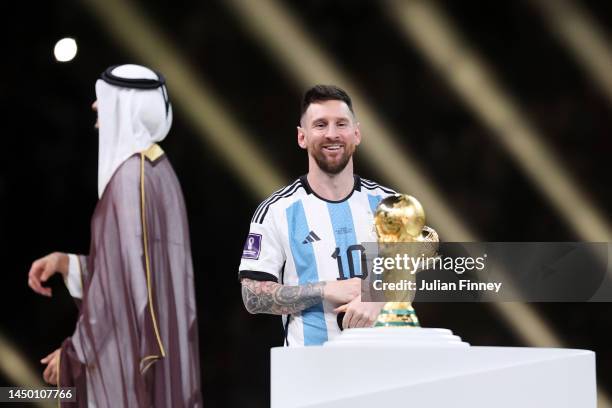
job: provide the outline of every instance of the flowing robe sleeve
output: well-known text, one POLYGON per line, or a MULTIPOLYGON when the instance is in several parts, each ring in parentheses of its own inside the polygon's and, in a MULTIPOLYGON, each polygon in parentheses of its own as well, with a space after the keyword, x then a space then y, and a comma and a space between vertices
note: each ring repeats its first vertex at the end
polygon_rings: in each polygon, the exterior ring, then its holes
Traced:
POLYGON ((60 360, 60 386, 77 386, 77 406, 114 407, 200 407, 201 403, 197 323, 190 247, 185 206, 179 184, 166 156, 150 161, 143 155, 134 155, 123 163, 113 176, 97 206, 92 219, 90 252, 87 261, 88 276, 83 283, 84 294, 74 335, 63 342, 60 360))

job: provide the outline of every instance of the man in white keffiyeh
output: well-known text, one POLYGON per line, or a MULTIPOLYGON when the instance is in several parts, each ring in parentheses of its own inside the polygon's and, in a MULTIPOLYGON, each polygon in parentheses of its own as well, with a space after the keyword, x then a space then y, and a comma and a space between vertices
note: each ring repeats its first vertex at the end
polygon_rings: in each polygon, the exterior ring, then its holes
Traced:
POLYGON ((122 65, 108 68, 96 83, 99 141, 98 185, 99 200, 91 221, 91 242, 89 256, 55 252, 34 262, 29 274, 29 286, 38 293, 51 297, 51 290, 41 285, 54 273, 62 273, 68 289, 80 307, 79 317, 74 334, 65 340, 60 348, 41 361, 47 365, 43 376, 47 382, 64 387, 76 387, 76 407, 201 407, 198 336, 191 256, 186 211, 179 183, 167 157, 157 143, 165 138, 171 128, 172 112, 163 76, 148 68, 137 65, 122 65))

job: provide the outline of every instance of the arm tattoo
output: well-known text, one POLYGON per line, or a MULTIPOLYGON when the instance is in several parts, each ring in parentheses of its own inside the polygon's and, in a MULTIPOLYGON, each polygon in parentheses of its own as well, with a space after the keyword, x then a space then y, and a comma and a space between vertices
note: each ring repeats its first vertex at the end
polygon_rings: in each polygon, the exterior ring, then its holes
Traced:
POLYGON ((321 302, 323 298, 323 289, 326 282, 309 283, 297 286, 286 286, 275 282, 267 281, 257 281, 246 278, 242 280, 242 295, 244 304, 248 312, 254 314, 258 313, 275 314, 275 315, 296 313, 321 302))

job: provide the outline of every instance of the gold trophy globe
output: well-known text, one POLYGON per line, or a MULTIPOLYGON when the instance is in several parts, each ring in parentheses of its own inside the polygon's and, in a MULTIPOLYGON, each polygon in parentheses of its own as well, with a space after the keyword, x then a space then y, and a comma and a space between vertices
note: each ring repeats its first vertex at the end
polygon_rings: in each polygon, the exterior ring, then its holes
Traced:
MULTIPOLYGON (((376 209, 374 222, 379 248, 379 255, 387 257, 395 257, 399 243, 419 243, 420 245, 411 246, 417 253, 411 254, 411 256, 423 255, 427 257, 435 256, 438 249, 439 237, 435 230, 425 225, 425 212, 420 202, 412 196, 404 194, 395 194, 382 199, 376 209)), ((375 327, 419 327, 419 321, 411 303, 413 292, 404 292, 398 302, 398 295, 393 296, 394 301, 388 301, 382 309, 375 323, 375 327)), ((406 276, 415 280, 415 272, 411 273, 404 271, 388 270, 383 273, 383 280, 387 282, 397 282, 406 276)))

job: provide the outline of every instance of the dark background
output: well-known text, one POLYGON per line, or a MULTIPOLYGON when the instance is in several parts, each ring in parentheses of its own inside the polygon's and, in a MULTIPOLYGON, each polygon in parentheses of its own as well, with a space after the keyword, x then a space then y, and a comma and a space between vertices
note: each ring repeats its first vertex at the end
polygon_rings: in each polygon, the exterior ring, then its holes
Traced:
MULTIPOLYGON (((54 298, 42 298, 27 288, 27 272, 32 261, 54 250, 87 253, 89 244, 89 220, 97 200, 97 134, 90 106, 95 98, 94 82, 108 65, 131 62, 145 64, 113 38, 85 2, 59 1, 4 5, 5 30, 2 75, 3 144, 0 165, 0 237, 3 241, 3 294, 0 298, 0 333, 42 374, 38 360, 57 347, 73 330, 77 310, 59 278, 52 282, 54 298), (55 42, 66 35, 76 38, 80 51, 71 63, 57 63, 52 52, 55 42)), ((455 212, 485 241, 566 241, 581 240, 472 112, 439 75, 400 33, 383 2, 296 0, 282 2, 303 23, 308 33, 359 86, 383 119, 399 132, 398 147, 410 147, 455 212)), ((209 407, 263 407, 269 405, 269 348, 282 344, 280 317, 247 314, 243 307, 236 273, 251 214, 260 200, 199 135, 180 109, 175 109, 173 129, 163 145, 180 179, 188 207, 196 281, 203 396, 209 407)), ((610 101, 564 46, 545 27, 541 16, 528 1, 446 1, 438 3, 474 48, 480 52, 594 204, 608 219, 612 205, 610 161, 612 128, 610 101)), ((302 90, 222 1, 193 2, 156 0, 128 2, 140 8, 212 88, 238 123, 248 130, 278 174, 288 181, 306 172, 306 154, 296 146, 295 133, 302 90)), ((549 303, 533 305, 568 347, 596 350, 599 388, 612 393, 610 335, 612 306, 607 303, 549 303)), ((415 304, 423 326, 449 328, 472 345, 527 346, 488 304, 415 304)), ((591 0, 580 2, 601 26, 611 26, 612 3, 591 0)), ((356 152, 356 173, 386 185, 374 166, 367 166, 356 152)), ((0 372, 0 385, 12 385, 6 373, 0 372)), ((172 81, 167 84, 172 101, 172 81)))

